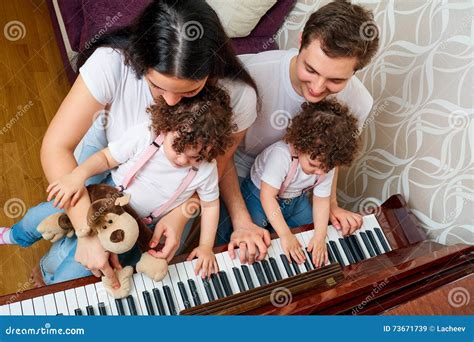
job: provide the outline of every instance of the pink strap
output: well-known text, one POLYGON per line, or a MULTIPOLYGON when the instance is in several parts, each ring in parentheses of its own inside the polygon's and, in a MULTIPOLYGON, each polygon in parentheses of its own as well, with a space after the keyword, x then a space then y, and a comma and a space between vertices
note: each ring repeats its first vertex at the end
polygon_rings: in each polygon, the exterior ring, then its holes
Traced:
POLYGON ((122 191, 128 188, 128 187, 138 171, 147 163, 154 154, 158 151, 164 140, 164 137, 161 133, 147 148, 141 156, 137 163, 129 170, 122 183, 122 185, 119 185, 117 188, 122 191))
POLYGON ((6 244, 6 242, 3 237, 6 232, 9 231, 10 231, 11 227, 2 227, 3 229, 0 233, 0 244, 6 244))
POLYGON ((189 171, 187 175, 182 182, 171 198, 165 203, 157 209, 150 214, 150 215, 143 219, 144 224, 151 224, 154 218, 156 218, 160 216, 168 210, 169 208, 175 201, 187 188, 197 174, 198 168, 192 167, 189 171))
MULTIPOLYGON (((290 170, 283 183, 279 191, 278 196, 281 197, 284 193, 295 176, 299 162, 299 161, 298 157, 296 157, 292 156, 292 161, 290 166, 290 170)), ((306 193, 308 191, 312 189, 322 182, 325 178, 326 174, 321 175, 323 176, 318 177, 316 181, 313 185, 303 189, 302 193, 306 193)))

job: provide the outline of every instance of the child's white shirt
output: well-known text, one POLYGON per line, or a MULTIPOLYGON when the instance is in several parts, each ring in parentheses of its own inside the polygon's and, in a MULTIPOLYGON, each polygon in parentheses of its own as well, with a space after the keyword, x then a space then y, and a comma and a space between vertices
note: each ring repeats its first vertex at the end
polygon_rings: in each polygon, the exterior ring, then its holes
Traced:
MULTIPOLYGON (((137 173, 125 192, 131 195, 131 205, 141 217, 145 217, 168 201, 188 174, 191 167, 177 168, 172 165, 165 155, 163 147, 161 147, 153 156, 137 173)), ((116 185, 122 184, 130 168, 134 166, 144 151, 156 138, 149 128, 149 124, 145 122, 130 128, 118 139, 108 145, 111 155, 120 165, 111 171, 112 178, 116 185)), ((202 201, 212 201, 219 198, 218 177, 217 165, 215 160, 210 163, 203 160, 199 166, 198 172, 186 190, 182 192, 168 210, 175 208, 187 200, 196 192, 202 201)))
MULTIPOLYGON (((251 169, 250 176, 252 181, 257 188, 261 190, 261 180, 275 188, 280 189, 286 177, 290 171, 292 157, 290 147, 288 144, 281 140, 266 148, 257 156, 251 169)), ((311 186, 317 181, 319 176, 315 175, 309 175, 303 172, 300 164, 298 163, 296 174, 285 191, 280 197, 283 198, 293 198, 301 195, 304 189, 311 186)), ((331 169, 317 186, 313 188, 313 194, 318 197, 329 197, 331 194, 331 188, 335 169, 331 169)))

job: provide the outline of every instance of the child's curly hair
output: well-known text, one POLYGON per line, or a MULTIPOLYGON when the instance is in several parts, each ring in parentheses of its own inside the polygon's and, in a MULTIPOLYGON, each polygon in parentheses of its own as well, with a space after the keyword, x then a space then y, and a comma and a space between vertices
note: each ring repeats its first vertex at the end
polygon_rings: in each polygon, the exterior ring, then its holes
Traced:
POLYGON ((230 104, 230 98, 225 90, 216 86, 206 85, 199 94, 191 98, 182 98, 180 102, 174 106, 167 105, 163 98, 147 109, 151 116, 152 123, 151 128, 156 135, 169 132, 178 132, 178 136, 174 139, 173 148, 179 153, 183 153, 186 147, 196 148, 200 146, 199 160, 205 160, 209 162, 225 152, 232 144, 232 137, 235 127, 233 123, 233 113, 230 104))
POLYGON ((358 148, 359 142, 357 120, 350 112, 347 106, 340 103, 333 98, 332 100, 324 100, 314 104, 308 103, 303 104, 299 113, 292 120, 284 138, 285 142, 292 144, 296 151, 306 154, 309 154, 311 159, 315 159, 320 162, 322 169, 327 172, 336 166, 350 165, 354 159, 358 148))

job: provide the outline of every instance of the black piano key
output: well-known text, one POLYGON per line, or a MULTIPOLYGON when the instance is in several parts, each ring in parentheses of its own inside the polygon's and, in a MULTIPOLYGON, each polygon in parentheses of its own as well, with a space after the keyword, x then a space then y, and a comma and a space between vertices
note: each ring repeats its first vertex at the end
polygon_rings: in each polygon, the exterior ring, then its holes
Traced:
POLYGON ((332 264, 336 262, 336 260, 334 254, 330 245, 328 244, 330 243, 326 243, 326 244, 328 255, 329 262, 332 264))
POLYGON ((276 261, 273 257, 269 257, 271 268, 272 266, 273 271, 277 281, 283 279, 280 271, 278 267, 278 263, 276 261))
POLYGON ((247 265, 242 265, 241 267, 244 274, 245 280, 246 280, 248 289, 252 289, 256 287, 255 286, 254 284, 247 265))
POLYGON ((237 267, 233 267, 232 269, 238 285, 240 293, 241 292, 245 292, 246 290, 245 284, 239 269, 237 267))
POLYGON ((106 316, 107 314, 105 306, 105 303, 101 302, 98 303, 99 315, 102 316, 106 316))
POLYGON ((150 294, 148 291, 143 291, 142 293, 145 303, 146 308, 148 315, 154 316, 155 314, 155 310, 154 310, 150 294))
POLYGON ((134 316, 138 315, 138 314, 134 299, 132 295, 128 295, 126 298, 127 303, 129 308, 130 315, 134 316))
POLYGON ((212 273, 211 276, 212 285, 213 285, 215 291, 218 298, 220 299, 225 297, 225 294, 219 279, 217 275, 214 273, 212 273))
POLYGON ((89 316, 93 316, 95 315, 93 307, 90 305, 89 304, 86 308, 87 315, 89 316))
POLYGON ((263 270, 259 262, 254 262, 252 266, 253 266, 254 269, 258 279, 260 286, 266 285, 267 283, 263 270))
POLYGON ((349 236, 348 236, 343 239, 345 240, 347 247, 348 245, 349 250, 353 257, 356 263, 360 262, 362 260, 357 252, 353 242, 350 238, 349 236))
POLYGON ((295 262, 297 261, 292 260, 291 264, 296 274, 300 274, 301 272, 299 268, 299 265, 295 262))
POLYGON ((115 299, 115 302, 118 314, 122 316, 126 315, 122 300, 123 299, 115 299))
POLYGON ((232 289, 226 273, 225 271, 219 271, 218 273, 219 277, 224 289, 226 296, 230 296, 233 295, 232 289))
POLYGON ((360 261, 364 260, 365 258, 364 254, 363 254, 362 250, 358 245, 356 237, 353 235, 349 235, 348 238, 350 245, 352 249, 355 253, 360 261))
POLYGON ((287 256, 283 254, 281 254, 280 257, 286 271, 289 277, 294 276, 294 274, 291 268, 287 256))
POLYGON ((386 253, 390 251, 390 249, 385 240, 381 230, 379 228, 375 227, 374 226, 374 230, 382 246, 386 253))
POLYGON ((261 261, 263 269, 267 278, 268 282, 271 283, 275 282, 275 278, 273 275, 270 264, 267 260, 266 261, 265 259, 261 261))
POLYGON ((360 254, 363 258, 364 260, 367 259, 367 256, 366 256, 364 251, 359 241, 359 240, 356 235, 351 235, 353 236, 353 240, 360 254))
POLYGON ((202 278, 203 284, 203 285, 205 289, 208 299, 209 302, 214 301, 215 299, 211 286, 211 285, 209 282, 208 278, 204 278, 203 280, 202 278))
POLYGON ((201 305, 202 302, 201 302, 197 288, 195 283, 194 280, 190 279, 188 279, 188 283, 191 293, 193 300, 195 306, 200 305, 201 305))
POLYGON ((339 251, 339 249, 337 246, 336 242, 330 240, 329 243, 330 247, 331 246, 334 253, 335 257, 337 261, 341 266, 345 266, 344 260, 343 259, 339 251))
POLYGON ((375 251, 374 251, 370 242, 365 232, 360 232, 360 235, 367 250, 370 256, 371 257, 375 257, 376 255, 375 251))
POLYGON ((375 237, 373 234, 373 232, 369 230, 366 231, 367 235, 367 236, 370 242, 371 243, 374 250, 377 255, 381 255, 382 254, 376 242, 375 237))
POLYGON ((311 251, 310 253, 306 248, 305 250, 306 252, 310 262, 314 269, 315 268, 316 268, 314 263, 313 262, 312 258, 313 258, 311 251))
POLYGON ((61 313, 57 313, 56 316, 62 316, 65 314, 61 313))
POLYGON ((170 287, 166 285, 162 287, 164 292, 166 303, 167 303, 170 314, 171 315, 177 315, 177 313, 176 306, 174 302, 172 293, 170 288, 168 288, 170 287))
POLYGON ((152 290, 156 305, 157 305, 157 307, 159 315, 166 315, 166 313, 163 301, 161 296, 160 291, 158 288, 155 288, 152 290))
POLYGON ((355 264, 356 262, 350 251, 348 246, 347 246, 346 242, 343 238, 339 238, 339 241, 343 249, 343 251, 346 256, 346 257, 350 264, 355 264))
POLYGON ((305 258, 304 264, 306 271, 309 271, 313 269, 311 266, 312 262, 310 261, 309 256, 306 250, 305 249, 306 256, 306 260, 305 258))
POLYGON ((187 294, 184 284, 180 281, 177 283, 182 300, 185 307, 187 309, 191 308, 191 303, 187 294))
POLYGON ((81 309, 79 308, 75 309, 74 312, 75 316, 82 316, 83 314, 81 309))

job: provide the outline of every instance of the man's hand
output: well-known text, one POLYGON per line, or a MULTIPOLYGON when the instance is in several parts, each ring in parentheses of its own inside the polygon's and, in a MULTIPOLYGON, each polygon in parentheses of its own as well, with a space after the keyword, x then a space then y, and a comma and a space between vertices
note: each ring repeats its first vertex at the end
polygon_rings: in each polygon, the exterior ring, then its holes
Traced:
POLYGON ((340 230, 343 236, 349 235, 353 233, 362 226, 362 216, 359 214, 351 212, 339 207, 338 205, 331 205, 330 212, 330 220, 332 224, 336 229, 340 230))
POLYGON ((122 267, 119 262, 118 257, 116 254, 106 251, 102 246, 97 236, 84 237, 78 238, 77 246, 75 256, 75 260, 83 265, 97 277, 101 277, 102 274, 111 280, 113 288, 119 288, 120 284, 115 274, 114 269, 121 269, 122 267))
POLYGON ((238 226, 234 226, 234 231, 230 238, 230 242, 228 246, 228 251, 231 258, 235 259, 235 248, 240 248, 240 262, 244 264, 246 263, 253 264, 256 258, 259 261, 264 259, 266 255, 268 246, 270 246, 271 241, 269 232, 250 221, 243 221, 245 222, 240 222, 238 226), (258 250, 258 256, 256 255, 258 250))

